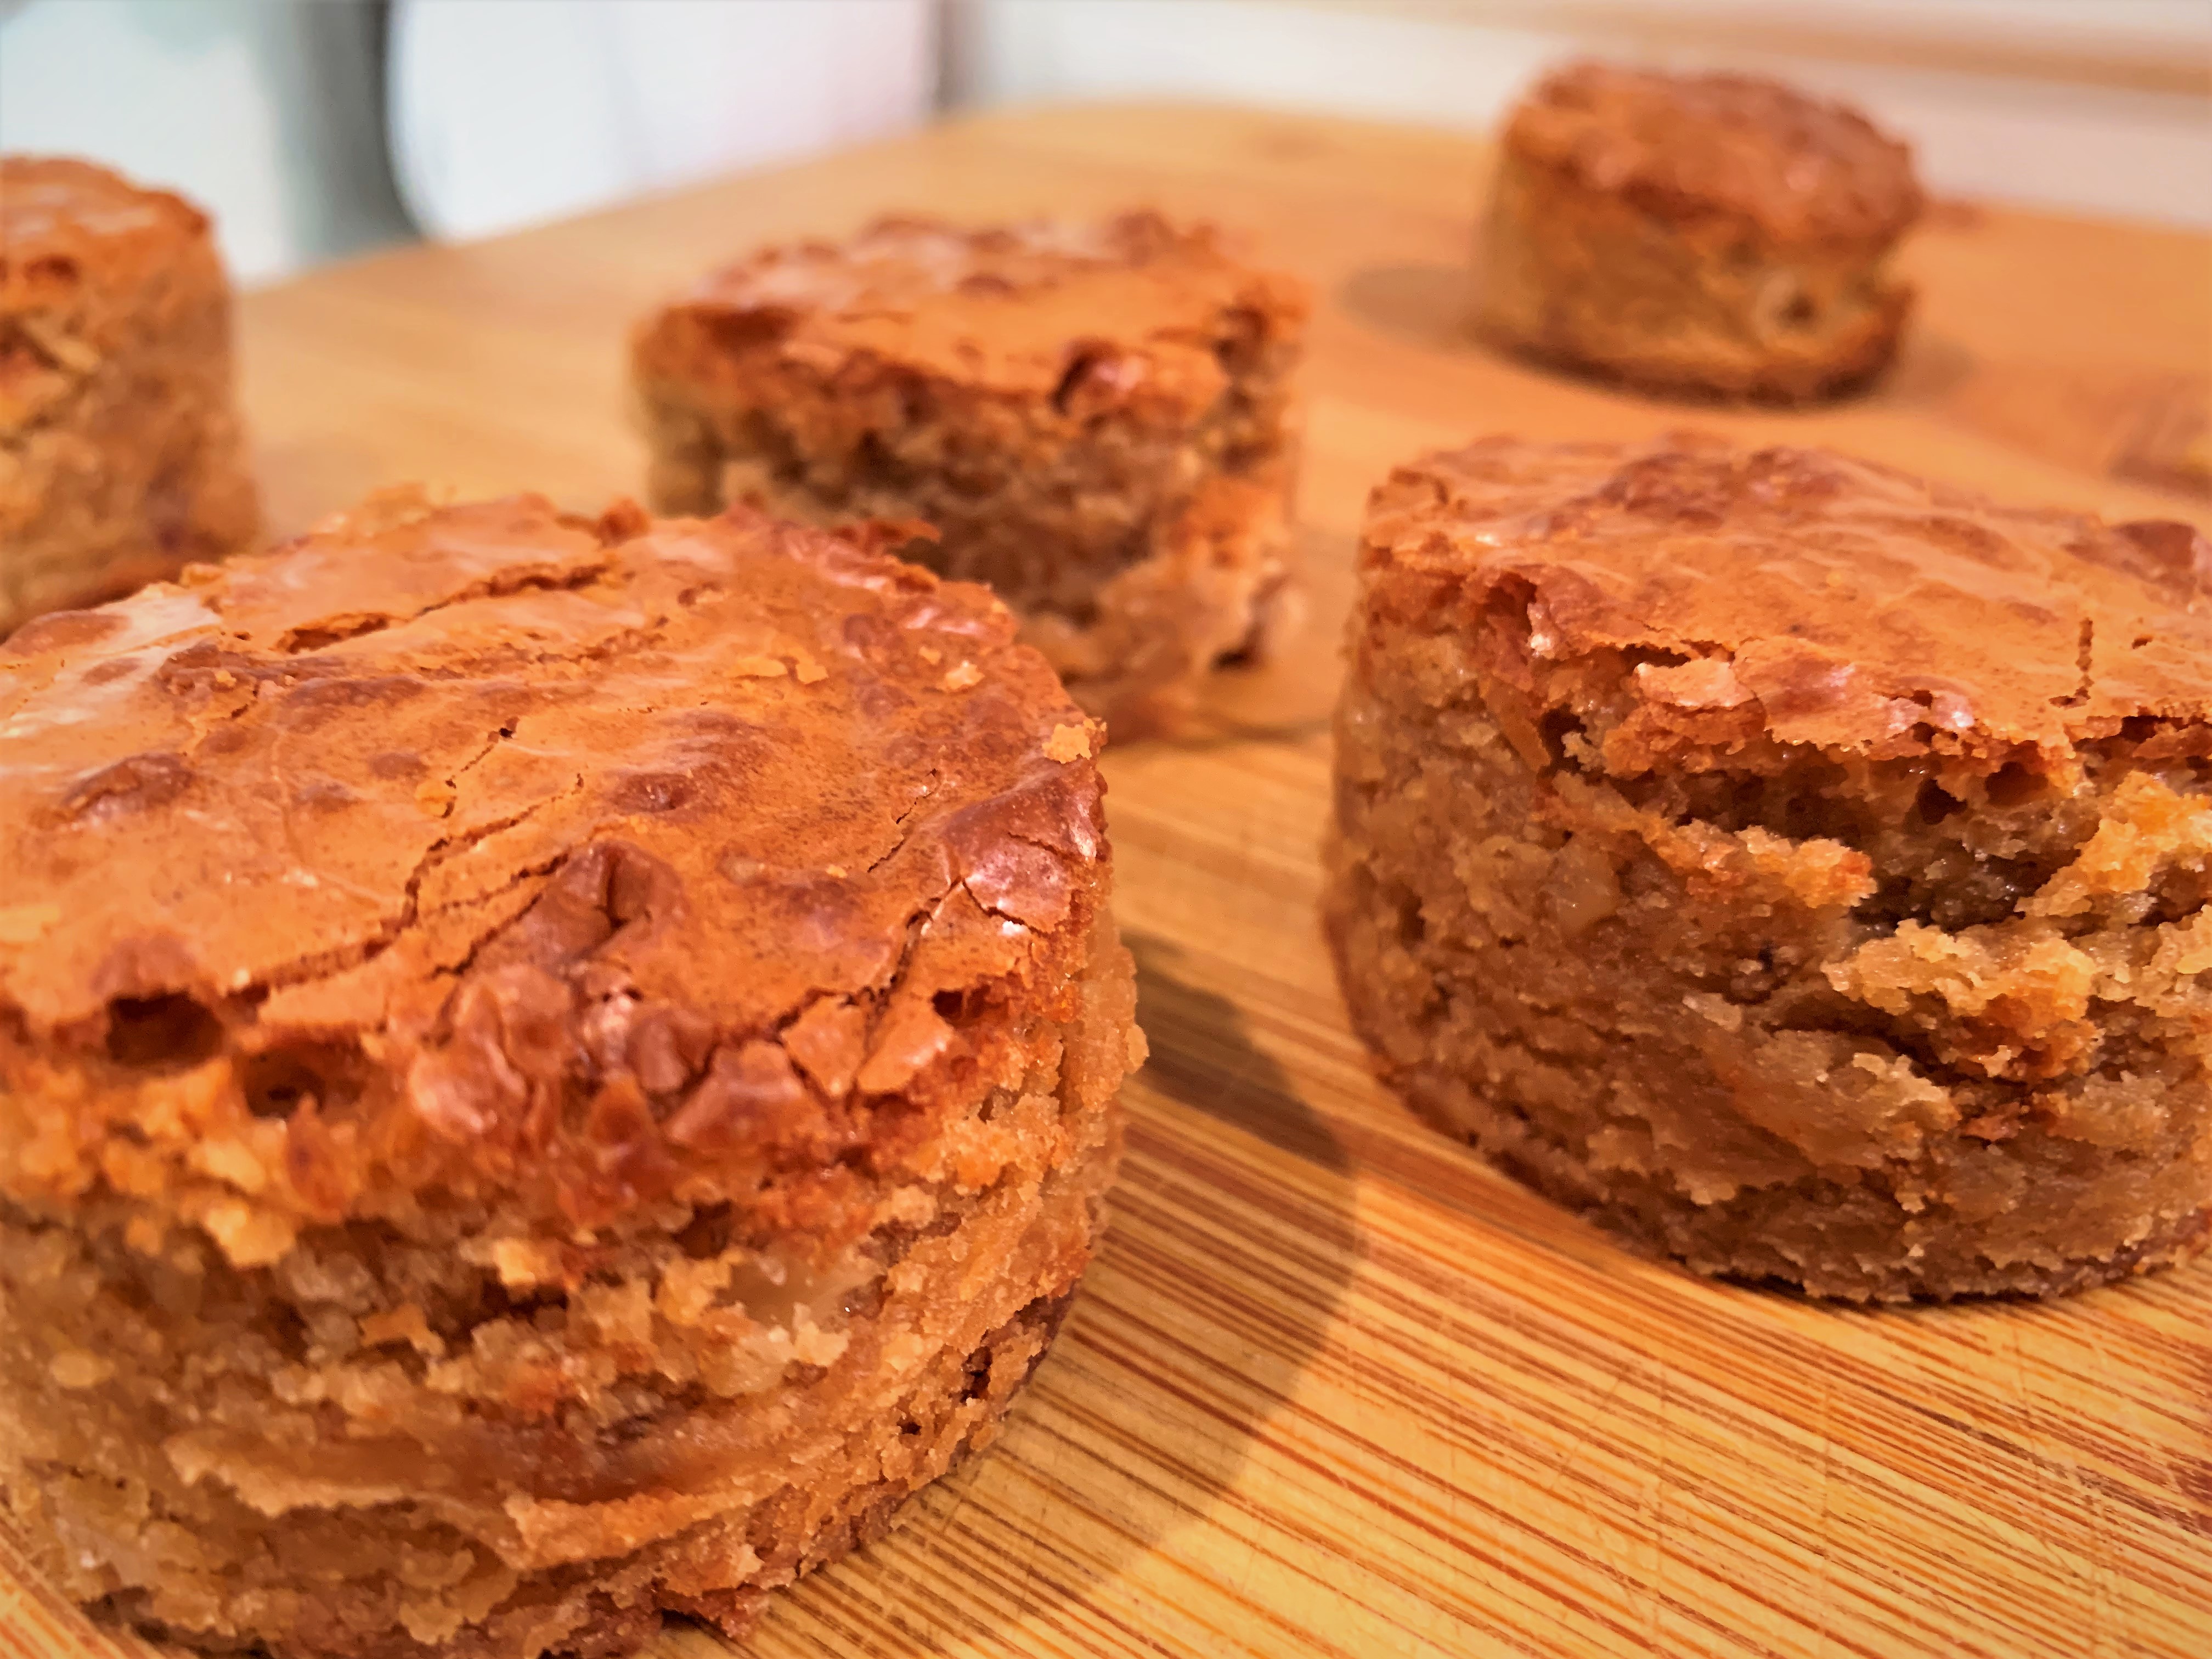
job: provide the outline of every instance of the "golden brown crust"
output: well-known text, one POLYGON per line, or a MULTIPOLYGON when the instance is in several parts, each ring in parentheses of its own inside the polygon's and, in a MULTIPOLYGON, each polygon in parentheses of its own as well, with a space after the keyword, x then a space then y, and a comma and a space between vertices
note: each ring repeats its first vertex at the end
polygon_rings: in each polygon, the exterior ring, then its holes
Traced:
POLYGON ((96 602, 175 571, 189 560, 217 557, 242 547, 254 534, 257 507, 232 400, 228 286, 204 215, 174 194, 139 189, 103 168, 69 159, 0 156, 0 635, 40 611, 96 602))
POLYGON ((1567 173, 1593 191, 1620 193, 1662 221, 1719 214, 1742 219, 1779 243, 1863 242, 1884 247, 1917 218, 1923 204, 1907 146, 1886 136, 1850 107, 1814 99, 1775 81, 1731 75, 1671 75, 1584 62, 1549 74, 1516 108, 1504 133, 1505 150, 1519 159, 1567 173))
POLYGON ((1304 290, 1287 278, 1255 270, 1231 257, 1212 226, 1177 226, 1152 212, 1132 212, 1089 225, 1049 222, 973 228, 917 216, 880 218, 849 240, 770 246, 711 275, 643 325, 636 344, 641 372, 736 383, 767 359, 843 370, 879 384, 901 369, 1019 402, 1059 397, 1061 414, 1074 424, 1113 409, 1152 419, 1193 420, 1220 397, 1223 371, 1213 346, 1223 313, 1243 309, 1286 323, 1304 315, 1304 290))
POLYGON ((1679 689, 1663 674, 1649 678, 1652 701, 1710 711, 1753 707, 1776 738, 1855 749, 1877 757, 1942 750, 2003 754, 2020 744, 2042 765, 2062 768, 2078 744, 2115 734, 2132 715, 2202 721, 2212 705, 2212 546, 2190 525, 2160 522, 2110 525, 2075 513, 2001 506, 1975 494, 1831 452, 1778 447, 1747 452, 1717 438, 1686 433, 1649 444, 1538 444, 1495 438, 1400 469, 1375 493, 1364 555, 1376 604, 1410 614, 1449 591, 1479 605, 1499 584, 1525 584, 1560 650, 1650 647, 1711 662, 1715 685, 1679 689))
POLYGON ((1086 226, 1039 224, 971 230, 915 218, 882 221, 848 241, 768 249, 711 278, 645 322, 634 339, 635 371, 654 452, 652 490, 662 508, 700 511, 744 498, 820 523, 908 517, 932 524, 937 538, 906 550, 945 574, 987 581, 1018 612, 1085 707, 1125 726, 1187 696, 1218 658, 1255 636, 1284 574, 1282 516, 1292 472, 1287 386, 1308 303, 1299 285, 1240 264, 1213 232, 1139 212, 1086 226), (1215 556, 1190 556, 1203 538, 1215 556))
POLYGON ((1372 499, 1338 738, 1326 919, 1354 1023, 1416 1109, 1532 1183, 1697 1267, 1859 1299, 2064 1291, 2184 1259, 2203 1247, 2212 1199, 2212 551, 2192 527, 2016 509, 1823 451, 1740 449, 1693 434, 1647 446, 1486 441, 1399 470, 1372 499))
POLYGON ((523 498, 459 507, 376 505, 283 550, 95 611, 56 614, 20 632, 0 657, 0 839, 15 869, 0 931, 0 1016, 13 1133, 0 1138, 0 1188, 63 1198, 100 1174, 118 1137, 156 1166, 181 1219, 221 1218, 240 1260, 278 1252, 297 1226, 371 1212, 401 1193, 517 1194, 583 1224, 676 1190, 757 1206, 779 1226, 844 1234, 866 1213, 854 1174, 927 1139, 932 1103, 962 1097, 1005 1060, 1009 1030, 1053 1014, 1093 915, 1104 857, 1092 732, 994 600, 839 538, 738 512, 716 521, 648 524, 631 509, 584 521, 523 498), (146 1143, 126 1086, 185 1066, 194 1082, 183 1120, 146 1143), (210 1140, 252 1167, 246 1191, 204 1170, 210 1140), (63 1111, 57 1090, 110 1089, 110 1116, 63 1111))

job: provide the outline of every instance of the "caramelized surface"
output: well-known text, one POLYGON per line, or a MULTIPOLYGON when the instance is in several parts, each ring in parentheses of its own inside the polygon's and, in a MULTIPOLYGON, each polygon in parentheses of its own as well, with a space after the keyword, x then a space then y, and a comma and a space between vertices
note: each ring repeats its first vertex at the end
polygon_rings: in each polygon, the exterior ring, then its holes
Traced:
POLYGON ((1673 75, 1583 62, 1547 76, 1517 106, 1504 134, 1508 154, 1569 172, 1591 189, 1622 193, 1660 216, 1686 219, 1718 212, 1747 221, 1778 242, 1857 240, 1887 243, 1917 217, 1923 203, 1906 145, 1884 135, 1851 108, 1814 99, 1773 81, 1729 75, 1673 75))
MULTIPOLYGON (((1257 273, 1232 257, 1209 228, 1181 228, 1151 213, 1134 213, 1086 224, 1047 222, 972 229, 927 219, 884 218, 844 243, 810 242, 765 249, 704 279, 672 308, 733 355, 740 349, 772 343, 785 356, 859 357, 1014 398, 1080 398, 1079 416, 1110 404, 1158 404, 1195 416, 1221 395, 1224 377, 1212 345, 1219 313, 1236 307, 1304 307, 1297 283, 1257 273)), ((659 342, 649 332, 643 343, 656 358, 659 342)))
POLYGON ((210 225, 206 216, 179 195, 138 187, 107 168, 75 159, 12 155, 0 157, 0 307, 13 308, 75 287, 108 292, 127 289, 146 276, 146 266, 175 258, 179 245, 207 242, 210 225))
POLYGON ((1690 434, 1649 445, 1480 443, 1400 470, 1376 493, 1364 556, 1374 604, 1405 615, 1450 596, 1469 617, 1497 591, 1522 593, 1529 607, 1529 651, 1548 659, 1605 647, 1651 653, 1632 694, 1656 720, 1726 747, 1743 731, 1872 756, 1967 755, 2060 771, 2076 763, 2080 745, 2118 733, 2133 716, 2200 722, 2212 707, 2212 545, 2184 523, 2106 524, 2075 514, 2001 506, 1971 492, 1827 452, 1777 447, 1753 451, 1690 434))
POLYGON ((94 612, 56 614, 15 635, 0 661, 0 841, 14 870, 0 937, 2 1187, 60 1201, 124 1156, 185 1216, 221 1226, 240 1260, 279 1255, 292 1228, 367 1212, 424 1189, 526 1194, 550 1216, 587 1221, 694 1184, 839 1233, 853 1158, 926 1139, 928 1102, 968 1096, 1011 1062, 1005 1029, 1055 1010, 1093 912, 1104 854, 1089 729, 994 601, 839 539, 749 516, 650 525, 631 508, 592 524, 526 499, 432 510, 404 501, 370 507, 287 550, 94 612))

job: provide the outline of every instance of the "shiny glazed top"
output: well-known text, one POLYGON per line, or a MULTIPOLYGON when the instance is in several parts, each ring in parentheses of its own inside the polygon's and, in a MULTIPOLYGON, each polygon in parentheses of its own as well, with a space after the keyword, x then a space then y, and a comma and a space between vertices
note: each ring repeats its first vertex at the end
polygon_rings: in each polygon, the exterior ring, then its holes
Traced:
POLYGON ((2113 525, 2064 512, 2002 507, 1975 494, 1820 449, 1743 449, 1709 435, 1679 434, 1650 444, 1539 443, 1496 437, 1400 468, 1372 495, 1362 555, 1369 607, 1412 623, 1439 613, 1470 628, 1500 595, 1525 614, 1528 650, 1557 659, 1607 647, 1672 657, 1637 670, 1642 694, 1692 711, 1758 706, 1778 738, 1883 754, 1972 749, 1998 761, 2011 745, 2030 745, 2054 761, 2138 715, 2202 723, 2212 708, 2212 545, 2190 525, 2158 521, 2113 525))
POLYGON ((1923 205, 1907 146, 1887 137, 1850 108, 1814 100, 1776 82, 1728 75, 1676 76, 1582 62, 1548 75, 1516 107, 1504 134, 1507 150, 1522 159, 1571 172, 1591 189, 1622 192, 1665 216, 1717 211, 1743 216, 1780 241, 1863 240, 1885 243, 1911 224, 1923 205))

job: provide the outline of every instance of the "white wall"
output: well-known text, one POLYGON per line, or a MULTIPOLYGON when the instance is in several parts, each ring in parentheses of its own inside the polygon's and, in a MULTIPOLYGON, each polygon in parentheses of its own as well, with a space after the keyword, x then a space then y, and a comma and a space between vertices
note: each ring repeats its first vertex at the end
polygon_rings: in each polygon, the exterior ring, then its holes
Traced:
POLYGON ((564 216, 723 172, 885 136, 919 125, 932 113, 936 82, 935 0, 395 0, 392 11, 389 101, 392 155, 404 198, 427 234, 465 239, 564 216))
POLYGON ((1547 64, 1576 53, 1657 58, 1680 67, 1737 67, 1770 72, 1854 101, 1917 145, 1923 177, 1936 191, 2212 227, 2212 99, 2182 93, 1911 66, 1911 27, 1925 35, 1933 19, 1948 25, 1950 51, 1929 52, 1931 62, 1958 61, 1979 31, 2004 31, 1990 56, 2001 63, 2025 40, 2039 43, 2051 61, 2092 46, 2212 64, 2212 0, 1861 0, 1850 7, 1784 0, 1699 0, 1690 5, 1620 0, 1613 7, 1313 5, 1290 0, 956 0, 954 82, 963 100, 984 106, 1064 99, 1206 98, 1486 130, 1495 125, 1515 92, 1547 64), (1803 21, 1805 37, 1836 40, 1854 26, 1904 41, 1899 64, 1717 51, 1694 41, 1698 31, 1723 40, 1733 18, 1771 42, 1778 20, 1803 21), (1638 32, 1620 25, 1612 40, 1541 25, 1547 18, 1586 21, 1600 11, 1619 22, 1644 14, 1668 27, 1638 32))
POLYGON ((180 190, 215 213, 219 239, 236 278, 246 283, 269 279, 309 263, 409 234, 382 153, 375 63, 380 53, 377 8, 345 0, 30 0, 0 11, 0 149, 88 155, 147 183, 180 190))
POLYGON ((234 277, 247 285, 416 232, 465 238, 573 212, 700 176, 871 137, 920 123, 932 112, 936 78, 935 0, 397 0, 388 8, 361 0, 0 0, 0 149, 88 155, 146 183, 179 189, 211 210, 234 277))

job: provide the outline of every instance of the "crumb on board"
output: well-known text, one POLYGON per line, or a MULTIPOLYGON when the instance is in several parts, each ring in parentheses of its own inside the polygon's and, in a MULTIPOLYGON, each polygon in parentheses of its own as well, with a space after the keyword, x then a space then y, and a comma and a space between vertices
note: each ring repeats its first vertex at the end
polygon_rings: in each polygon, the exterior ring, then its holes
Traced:
POLYGON ((1047 757, 1063 763, 1090 757, 1093 753, 1091 734, 1087 724, 1065 724, 1055 726, 1043 748, 1047 757))

